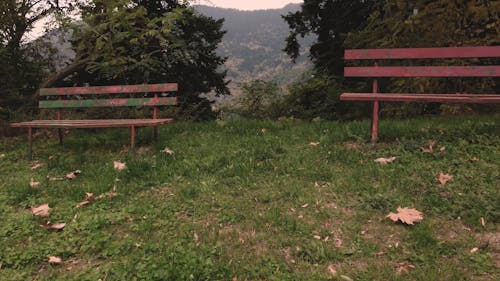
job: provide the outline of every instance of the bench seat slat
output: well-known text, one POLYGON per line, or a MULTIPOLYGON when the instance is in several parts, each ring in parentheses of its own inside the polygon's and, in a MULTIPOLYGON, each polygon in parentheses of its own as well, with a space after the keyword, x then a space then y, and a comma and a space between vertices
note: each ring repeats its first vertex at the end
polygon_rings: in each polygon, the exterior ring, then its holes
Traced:
POLYGON ((344 67, 344 76, 349 77, 500 77, 500 66, 496 65, 489 66, 381 66, 359 67, 344 67))
POLYGON ((11 124, 11 127, 25 128, 29 127, 36 128, 99 128, 122 127, 129 127, 133 126, 138 127, 157 126, 174 122, 173 119, 169 118, 167 119, 98 119, 76 120, 35 120, 26 122, 14 123, 11 124))
POLYGON ((482 46, 478 47, 455 47, 433 48, 405 48, 383 49, 361 49, 345 50, 344 60, 357 60, 380 59, 421 59, 434 58, 438 59, 443 58, 475 58, 496 57, 500 57, 500 46, 482 46))
POLYGON ((71 108, 94 107, 127 107, 150 106, 173 105, 177 103, 177 97, 162 97, 160 98, 156 98, 114 99, 98 99, 76 100, 65 100, 43 101, 39 101, 39 108, 45 109, 56 108, 71 108))
POLYGON ((137 93, 142 93, 169 92, 178 91, 178 83, 165 83, 163 84, 153 84, 127 85, 105 86, 79 87, 46 88, 40 89, 40 96, 75 95, 85 95, 108 94, 137 93))
POLYGON ((374 101, 397 102, 407 102, 416 101, 446 103, 500 103, 500 95, 471 94, 412 94, 390 93, 343 93, 340 97, 341 100, 348 101, 374 101))

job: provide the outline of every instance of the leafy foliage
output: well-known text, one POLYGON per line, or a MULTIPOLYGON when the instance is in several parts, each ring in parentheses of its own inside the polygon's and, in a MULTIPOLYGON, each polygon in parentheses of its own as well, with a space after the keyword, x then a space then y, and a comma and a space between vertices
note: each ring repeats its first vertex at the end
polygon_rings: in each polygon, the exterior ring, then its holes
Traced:
POLYGON ((75 34, 76 50, 79 57, 89 59, 86 69, 91 75, 83 74, 74 81, 89 82, 96 84, 139 84, 143 83, 176 82, 180 83, 181 110, 197 119, 207 119, 212 115, 209 102, 198 94, 213 91, 218 95, 229 94, 224 80, 225 72, 218 69, 226 60, 215 53, 224 33, 221 29, 223 20, 215 20, 197 13, 186 5, 175 1, 142 1, 120 0, 111 1, 95 0, 89 5, 83 7, 83 15, 84 25, 77 28, 75 34))
POLYGON ((286 41, 286 46, 284 50, 295 60, 299 56, 300 46, 298 37, 304 37, 309 34, 313 34, 317 35, 317 41, 310 47, 310 56, 316 67, 316 68, 329 74, 340 76, 342 72, 343 61, 342 63, 345 35, 362 27, 374 4, 378 1, 368 0, 305 0, 301 10, 297 12, 289 14, 283 17, 290 27, 290 34, 286 41))

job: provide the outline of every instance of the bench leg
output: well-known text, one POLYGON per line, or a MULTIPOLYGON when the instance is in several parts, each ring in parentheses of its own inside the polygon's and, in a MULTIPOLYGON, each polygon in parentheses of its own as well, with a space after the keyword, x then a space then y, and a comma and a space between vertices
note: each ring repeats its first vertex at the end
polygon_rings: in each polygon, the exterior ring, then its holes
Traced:
POLYGON ((375 101, 373 105, 373 109, 372 124, 371 128, 372 126, 371 142, 374 143, 377 141, 378 135, 378 131, 379 113, 379 102, 377 101, 375 101))
POLYGON ((32 159, 32 127, 28 127, 28 160, 31 161, 32 159))
POLYGON ((155 126, 153 127, 154 131, 154 142, 157 143, 158 141, 158 126, 155 126))
POLYGON ((136 130, 135 126, 131 126, 131 150, 133 153, 135 146, 135 140, 136 130))
POLYGON ((63 143, 63 133, 62 129, 58 129, 59 143, 61 146, 63 143))

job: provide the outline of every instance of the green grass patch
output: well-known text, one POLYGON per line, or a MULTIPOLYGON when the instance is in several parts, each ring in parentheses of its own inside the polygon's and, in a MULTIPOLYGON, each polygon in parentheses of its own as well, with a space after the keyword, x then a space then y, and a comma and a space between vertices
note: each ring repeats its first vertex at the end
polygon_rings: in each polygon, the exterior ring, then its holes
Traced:
POLYGON ((342 280, 341 274, 357 280, 498 280, 500 200, 500 115, 487 116, 426 118, 381 122, 379 143, 372 145, 365 142, 369 137, 369 122, 305 122, 293 120, 273 121, 221 121, 206 123, 179 122, 160 128, 160 143, 152 144, 152 129, 139 129, 136 155, 128 152, 129 130, 73 130, 62 147, 57 144, 56 137, 35 139, 34 158, 43 166, 33 170, 26 158, 26 143, 21 139, 4 139, 0 141, 0 250, 0 280, 234 280, 342 280), (384 217, 399 206, 415 208, 425 213, 424 221, 412 227, 394 223, 384 217), (32 215, 29 208, 47 202, 52 209, 49 221, 68 223, 62 231, 51 231, 39 226, 46 221, 32 215), (75 206, 84 199, 88 191, 102 198, 80 208, 75 206), (74 180, 51 181, 77 169, 82 171, 74 180), (436 179, 440 172, 453 175, 453 179, 441 186, 436 179), (396 156, 396 161, 386 165, 374 163, 374 158, 396 156), (434 153, 424 153, 420 150, 433 140, 437 148, 434 153), (127 162, 127 170, 115 171, 113 161, 127 162), (48 256, 62 257, 61 265, 49 265, 48 256), (40 182, 40 188, 29 188, 30 179, 40 182), (176 153, 170 155, 159 152, 167 146, 176 153), (337 271, 337 277, 331 274, 329 268, 337 271), (319 146, 311 146, 309 142, 320 142, 319 146))

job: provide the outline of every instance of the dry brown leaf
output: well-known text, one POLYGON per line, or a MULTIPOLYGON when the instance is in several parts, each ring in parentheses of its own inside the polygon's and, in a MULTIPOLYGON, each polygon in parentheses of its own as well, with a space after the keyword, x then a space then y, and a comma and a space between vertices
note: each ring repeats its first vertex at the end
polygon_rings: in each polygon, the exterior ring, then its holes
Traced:
POLYGON ((423 220, 423 213, 415 209, 411 208, 404 208, 398 207, 397 209, 397 213, 393 213, 391 212, 386 216, 390 219, 395 222, 400 221, 403 223, 408 224, 413 226, 414 222, 419 222, 423 220))
POLYGON ((478 251, 478 249, 479 248, 475 247, 469 251, 471 252, 469 253, 474 253, 478 251))
POLYGON ((7 156, 4 154, 0 154, 0 159, 5 158, 7 156))
POLYGON ((268 131, 267 130, 266 128, 262 128, 261 130, 262 134, 264 134, 268 131))
POLYGON ((45 224, 41 225, 43 227, 47 229, 56 230, 62 230, 66 225, 66 223, 59 223, 53 224, 49 221, 48 220, 45 224))
POLYGON ((42 164, 38 162, 33 162, 31 166, 31 169, 34 170, 39 168, 42 167, 42 164))
POLYGON ((321 144, 319 143, 321 142, 310 142, 309 145, 313 147, 315 147, 321 144))
POLYGON ((81 173, 81 171, 80 170, 76 170, 67 174, 66 175, 65 177, 68 179, 74 179, 78 176, 77 175, 81 173))
POLYGON ((394 162, 397 158, 395 157, 386 158, 380 157, 382 158, 378 158, 374 160, 374 162, 382 164, 386 164, 394 162))
POLYGON ((306 208, 310 205, 307 203, 301 206, 302 208, 306 208))
POLYGON ((469 161, 474 162, 476 162, 480 160, 478 159, 480 158, 474 157, 469 161))
POLYGON ((423 153, 433 153, 434 151, 434 146, 436 143, 435 141, 431 141, 427 147, 422 147, 421 149, 423 153))
POLYGON ((173 155, 174 153, 174 151, 167 147, 166 147, 162 150, 161 151, 161 152, 166 154, 173 155))
POLYGON ((397 267, 396 268, 396 272, 400 274, 402 273, 406 273, 410 270, 415 268, 415 266, 407 262, 403 262, 405 263, 399 263, 397 267))
POLYGON ((32 178, 31 179, 29 183, 29 186, 32 188, 38 188, 40 186, 40 182, 33 181, 35 180, 32 178))
POLYGON ((484 218, 482 216, 481 219, 481 224, 484 228, 486 226, 486 222, 484 218))
POLYGON ((60 257, 53 256, 49 256, 49 258, 48 262, 51 264, 60 264, 62 261, 60 257))
POLYGON ((126 169, 126 163, 122 163, 117 161, 114 161, 114 169, 120 171, 126 169))
POLYGON ((51 209, 48 204, 43 204, 37 207, 31 207, 32 214, 36 216, 47 217, 50 215, 50 211, 51 209))
POLYGON ((77 208, 78 208, 82 207, 91 203, 91 202, 86 200, 84 201, 83 201, 77 204, 76 207, 77 208))
POLYGON ((313 239, 314 238, 317 240, 321 240, 321 236, 317 235, 313 235, 313 239))
POLYGON ((440 184, 444 186, 449 180, 453 179, 453 176, 448 174, 445 174, 442 172, 441 171, 437 179, 440 183, 440 184))
POLYGON ((338 275, 337 271, 334 266, 335 265, 331 264, 327 267, 328 273, 334 277, 336 277, 338 275))
POLYGON ((446 149, 444 146, 440 148, 440 152, 443 153, 447 152, 446 151, 446 149))

